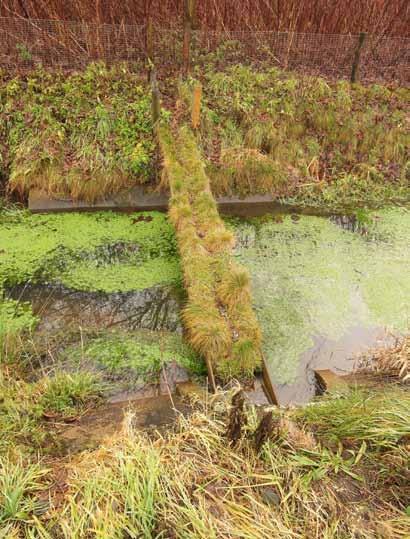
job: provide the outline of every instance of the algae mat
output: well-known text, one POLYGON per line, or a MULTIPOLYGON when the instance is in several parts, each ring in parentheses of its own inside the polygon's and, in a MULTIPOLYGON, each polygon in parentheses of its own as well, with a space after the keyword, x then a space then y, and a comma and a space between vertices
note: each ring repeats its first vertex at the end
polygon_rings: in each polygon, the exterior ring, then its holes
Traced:
POLYGON ((370 213, 359 212, 359 219, 348 220, 309 216, 284 216, 279 219, 252 220, 235 225, 237 237, 236 255, 252 274, 254 302, 263 333, 263 348, 273 380, 279 384, 291 384, 300 373, 301 357, 306 363, 306 355, 327 354, 330 362, 333 354, 352 355, 356 348, 349 343, 350 335, 355 344, 375 344, 381 330, 404 334, 409 328, 410 316, 410 211, 404 208, 393 208, 370 213))

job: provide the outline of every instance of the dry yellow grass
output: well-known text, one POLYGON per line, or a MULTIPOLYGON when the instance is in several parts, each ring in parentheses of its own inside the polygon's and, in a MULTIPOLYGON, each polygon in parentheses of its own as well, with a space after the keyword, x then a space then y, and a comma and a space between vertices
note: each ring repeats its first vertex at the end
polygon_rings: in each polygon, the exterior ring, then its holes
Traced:
POLYGON ((216 203, 212 195, 199 150, 192 132, 186 127, 180 128, 175 139, 168 127, 162 126, 157 129, 165 172, 163 181, 167 180, 171 191, 170 209, 169 214, 176 230, 187 292, 189 301, 183 313, 183 318, 190 342, 205 358, 212 378, 213 370, 222 381, 235 376, 241 378, 251 376, 261 361, 261 335, 251 302, 250 279, 245 269, 235 264, 231 257, 234 240, 233 234, 227 230, 218 213, 216 203))

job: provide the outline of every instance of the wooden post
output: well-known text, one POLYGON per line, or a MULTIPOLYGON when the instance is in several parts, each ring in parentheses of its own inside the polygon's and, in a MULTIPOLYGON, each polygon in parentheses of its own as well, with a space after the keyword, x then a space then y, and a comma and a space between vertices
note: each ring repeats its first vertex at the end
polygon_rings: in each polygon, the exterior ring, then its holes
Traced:
POLYGON ((197 84, 194 89, 192 106, 191 117, 192 126, 194 130, 198 129, 200 125, 201 100, 202 94, 202 88, 200 84, 197 84))
POLYGON ((199 24, 197 10, 197 0, 190 0, 189 11, 190 12, 191 28, 192 30, 196 30, 199 28, 199 24))
POLYGON ((364 44, 366 37, 367 33, 361 32, 363 33, 360 33, 358 42, 353 61, 351 75, 351 83, 356 83, 358 78, 358 73, 359 67, 362 48, 364 44))
POLYGON ((152 98, 152 117, 154 128, 160 118, 160 95, 157 82, 156 71, 154 67, 152 67, 150 73, 150 78, 152 98))
POLYGON ((185 0, 184 5, 184 25, 183 48, 183 64, 184 74, 188 75, 190 71, 191 43, 192 31, 192 26, 193 12, 195 8, 195 4, 194 0, 185 0))
POLYGON ((146 28, 146 55, 147 69, 147 73, 148 81, 151 81, 151 72, 153 64, 153 26, 151 17, 149 16, 147 21, 146 28))

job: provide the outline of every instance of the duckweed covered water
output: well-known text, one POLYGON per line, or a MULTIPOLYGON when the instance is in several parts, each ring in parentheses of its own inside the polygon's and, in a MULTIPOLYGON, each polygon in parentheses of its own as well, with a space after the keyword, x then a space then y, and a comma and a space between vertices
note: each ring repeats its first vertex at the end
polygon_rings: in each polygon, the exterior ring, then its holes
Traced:
MULTIPOLYGON (((158 212, 149 212, 125 215, 105 212, 90 214, 75 213, 46 215, 33 215, 21 210, 5 209, 0 212, 0 295, 5 289, 17 291, 17 299, 12 291, 9 299, 0 303, 0 335, 32 328, 36 322, 29 306, 22 303, 33 285, 50 286, 54 292, 58 286, 63 290, 95 292, 106 294, 135 292, 166 286, 180 285, 181 275, 174 233, 165 215, 158 212), (20 294, 19 288, 22 284, 26 285, 24 294, 20 294)), ((50 304, 50 292, 44 287, 44 296, 50 304)))
POLYGON ((291 384, 300 372, 300 359, 322 354, 331 364, 332 354, 351 355, 363 345, 375 344, 383 329, 401 334, 408 330, 410 319, 410 212, 402 207, 360 215, 360 226, 345 227, 343 222, 322 217, 285 215, 279 219, 262 219, 239 223, 236 228, 238 240, 237 257, 249 270, 252 276, 255 307, 263 330, 263 347, 273 380, 280 384, 291 384))
POLYGON ((175 283, 181 278, 173 230, 165 215, 157 212, 150 212, 129 215, 110 213, 81 214, 77 213, 46 215, 31 215, 26 212, 15 211, 0 213, 0 287, 9 286, 29 281, 59 283, 74 289, 108 292, 122 292, 147 288, 154 285, 175 283))

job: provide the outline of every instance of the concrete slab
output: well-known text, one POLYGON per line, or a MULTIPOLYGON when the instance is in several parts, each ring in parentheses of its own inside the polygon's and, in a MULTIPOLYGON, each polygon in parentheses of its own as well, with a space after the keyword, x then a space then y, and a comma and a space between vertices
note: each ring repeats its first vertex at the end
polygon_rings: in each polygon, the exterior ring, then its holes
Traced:
MULTIPOLYGON (((131 189, 122 192, 117 195, 91 203, 84 201, 77 201, 67 198, 53 198, 39 190, 31 190, 29 196, 29 210, 35 213, 82 211, 101 211, 105 210, 122 211, 168 211, 169 194, 156 192, 144 186, 136 186, 131 189)), ((228 215, 251 216, 263 215, 268 212, 282 212, 288 209, 276 202, 272 195, 254 195, 245 198, 241 198, 237 196, 221 197, 217 200, 218 205, 221 212, 228 215)))
POLYGON ((122 192, 117 195, 104 199, 99 200, 93 203, 79 200, 78 202, 68 198, 52 198, 44 192, 39 190, 31 190, 29 196, 29 210, 35 213, 79 211, 90 211, 113 210, 125 211, 129 210, 140 211, 158 210, 163 211, 167 211, 169 195, 148 190, 142 186, 136 186, 133 188, 122 192))

